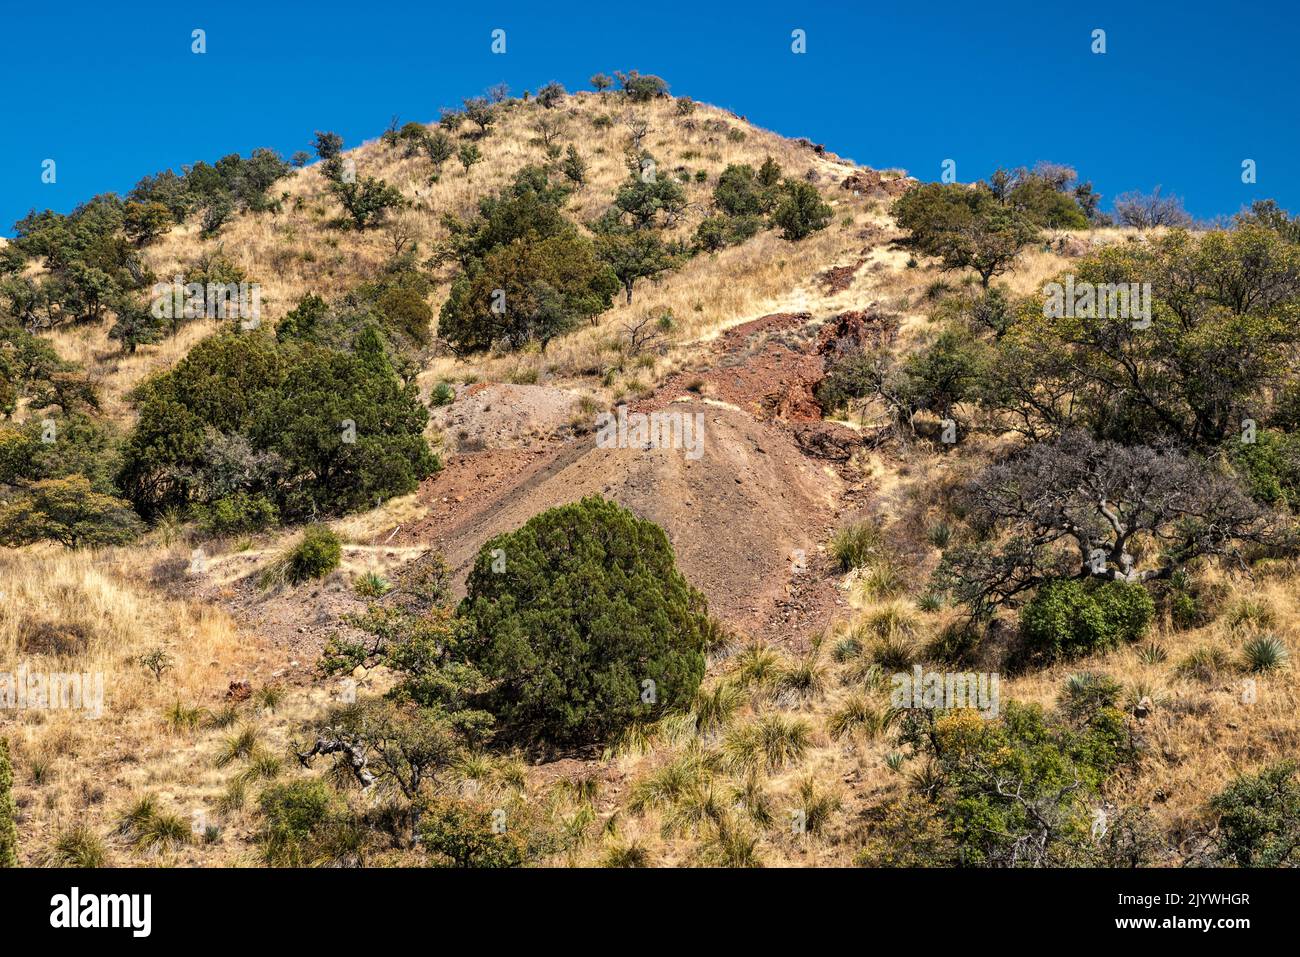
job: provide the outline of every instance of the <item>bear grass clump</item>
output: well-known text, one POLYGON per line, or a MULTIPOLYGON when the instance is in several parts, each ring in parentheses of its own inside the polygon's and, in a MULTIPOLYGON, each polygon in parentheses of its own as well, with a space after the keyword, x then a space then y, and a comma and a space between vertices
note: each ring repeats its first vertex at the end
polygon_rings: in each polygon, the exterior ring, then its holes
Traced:
POLYGON ((672 547, 662 529, 612 502, 594 496, 538 514, 518 530, 489 540, 479 553, 457 614, 473 627, 464 652, 467 659, 494 683, 487 704, 505 738, 568 747, 603 740, 635 721, 652 720, 690 701, 703 678, 705 637, 709 626, 706 601, 677 571, 672 547))
POLYGON ((1154 617, 1155 607, 1151 597, 1141 585, 1115 580, 1100 584, 1074 579, 1057 579, 1045 583, 1020 613, 1020 631, 1028 652, 1049 660, 1070 659, 1117 647, 1124 643, 1135 641, 1143 635, 1154 617))
POLYGON ((342 539, 325 525, 312 525, 305 528, 300 538, 263 572, 260 583, 263 588, 277 587, 286 584, 297 585, 307 581, 322 578, 338 568, 342 558, 342 539))

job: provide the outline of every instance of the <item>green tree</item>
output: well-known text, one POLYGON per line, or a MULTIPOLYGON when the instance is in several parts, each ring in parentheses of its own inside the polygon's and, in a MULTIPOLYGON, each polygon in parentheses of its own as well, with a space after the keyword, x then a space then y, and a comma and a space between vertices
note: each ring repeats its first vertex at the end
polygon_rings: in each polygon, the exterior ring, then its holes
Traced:
POLYGON ((145 203, 127 202, 124 211, 124 231, 137 245, 146 246, 168 231, 174 220, 171 210, 165 204, 155 201, 145 203))
MULTIPOLYGON (((131 298, 125 298, 116 305, 116 317, 108 332, 108 337, 121 344, 123 352, 129 355, 135 354, 139 346, 156 343, 163 339, 165 332, 165 320, 154 316, 150 304, 141 303, 131 298)), ((173 321, 174 329, 177 322, 173 321)))
POLYGON ((366 177, 359 183, 334 182, 331 188, 351 218, 353 227, 358 230, 364 230, 382 223, 388 210, 402 207, 406 203, 400 191, 382 180, 374 177, 366 177))
POLYGON ((48 479, 34 482, 11 500, 0 505, 0 543, 16 546, 43 540, 54 540, 70 548, 124 544, 137 536, 142 529, 140 521, 126 501, 96 492, 84 476, 73 475, 65 478, 48 479))
POLYGON ((637 279, 653 277, 670 268, 674 263, 673 258, 658 235, 650 231, 631 229, 614 226, 598 232, 596 244, 600 259, 607 264, 623 286, 628 304, 632 303, 633 285, 637 279))
POLYGON ((545 108, 550 109, 558 105, 568 93, 560 83, 553 81, 546 84, 536 93, 536 101, 545 108))
POLYGON ((282 511, 302 517, 318 509, 327 513, 342 513, 374 506, 377 501, 412 492, 440 466, 423 436, 429 412, 419 401, 414 384, 401 385, 380 346, 367 353, 351 355, 308 345, 294 352, 274 390, 263 394, 248 433, 255 447, 272 453, 287 465, 278 488, 282 511))
POLYGON ((670 226, 676 222, 686 206, 686 197, 681 185, 674 177, 658 176, 653 158, 646 154, 638 159, 628 179, 619 187, 614 200, 614 206, 618 213, 627 216, 634 229, 647 229, 659 225, 670 226))
POLYGON ((456 279, 440 315, 439 335, 459 352, 488 349, 494 342, 504 341, 515 349, 532 340, 544 344, 608 308, 620 282, 609 266, 601 262, 591 241, 568 229, 561 234, 535 241, 518 240, 492 248, 470 272, 456 279))
POLYGON ((1078 866, 1090 863, 1095 853, 1090 835, 1091 803, 1108 777, 1135 757, 1121 712, 1113 704, 1096 709, 1084 722, 1072 723, 1051 720, 1039 706, 1009 702, 998 719, 992 721, 967 708, 935 715, 932 710, 916 709, 902 716, 902 741, 932 763, 927 797, 937 805, 959 847, 965 866, 1006 867, 1078 866))
POLYGON ((272 496, 278 509, 289 518, 374 506, 376 499, 411 491, 439 466, 423 437, 428 414, 411 385, 399 382, 377 336, 361 335, 355 355, 310 344, 279 346, 266 334, 229 332, 201 341, 175 368, 147 382, 138 394, 139 418, 124 448, 120 485, 142 514, 152 515, 169 506, 184 508, 239 491, 272 496), (245 447, 235 455, 218 457, 222 448, 236 439, 245 447))
POLYGON ((487 98, 481 97, 474 97, 463 100, 463 117, 478 126, 480 137, 484 136, 497 119, 497 111, 487 98))
POLYGON ((992 277, 1006 271, 1022 248, 1037 239, 1038 228, 1019 212, 1000 203, 989 189, 982 186, 968 187, 958 184, 929 183, 908 191, 895 202, 893 211, 900 227, 910 231, 912 242, 921 250, 940 259, 946 269, 972 269, 980 276, 983 287, 987 289, 992 277))
POLYGON ((482 155, 477 145, 470 143, 463 143, 460 147, 458 153, 458 158, 467 174, 471 167, 481 161, 482 155))
POLYGON ((438 129, 428 135, 424 141, 424 146, 435 172, 435 176, 439 174, 444 164, 456 154, 456 150, 451 138, 444 130, 438 129))
POLYGON ((495 684, 486 701, 508 736, 560 745, 601 740, 636 719, 651 719, 690 700, 704 675, 703 643, 708 621, 705 601, 676 570, 671 547, 661 528, 598 496, 536 515, 517 531, 493 538, 483 547, 469 576, 467 594, 457 613, 473 626, 464 656, 495 684))
POLYGON ((787 179, 782 186, 782 197, 772 214, 772 223, 781 229, 783 238, 792 241, 800 240, 828 226, 833 216, 832 208, 823 201, 815 187, 805 181, 787 179))
POLYGON ((420 840, 432 856, 435 866, 462 868, 513 868, 523 866, 526 858, 526 848, 510 829, 500 832, 493 827, 492 809, 449 798, 441 798, 431 803, 424 813, 420 829, 420 840))
POLYGON ((644 75, 635 70, 627 72, 617 71, 616 75, 625 96, 632 102, 645 102, 669 96, 669 86, 664 80, 657 76, 648 74, 644 75))
POLYGON ((1290 378, 1291 357, 1300 336, 1295 317, 1300 285, 1300 250, 1271 229, 1249 224, 1197 236, 1178 230, 1146 243, 1124 243, 1081 258, 1073 267, 1074 300, 1066 302, 1066 276, 1059 277, 1053 295, 1024 299, 1015 306, 1012 323, 999 342, 998 360, 990 365, 987 404, 1005 416, 1007 424, 1036 437, 1077 427, 1130 444, 1169 438, 1205 451, 1239 439, 1245 418, 1265 423, 1290 378))

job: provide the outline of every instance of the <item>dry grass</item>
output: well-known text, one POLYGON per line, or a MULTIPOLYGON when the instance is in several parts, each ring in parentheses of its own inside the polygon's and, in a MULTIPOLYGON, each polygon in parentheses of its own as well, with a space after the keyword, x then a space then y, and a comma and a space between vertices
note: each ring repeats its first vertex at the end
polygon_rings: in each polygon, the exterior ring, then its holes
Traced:
MULTIPOLYGON (((13 748, 24 862, 39 862, 75 826, 85 826, 108 843, 111 862, 121 865, 149 862, 111 834, 113 822, 126 804, 149 792, 156 795, 159 805, 189 821, 197 811, 216 822, 215 799, 225 784, 210 761, 217 734, 202 721, 168 721, 172 709, 216 711, 229 681, 246 678, 260 684, 276 665, 248 635, 240 633, 226 615, 212 606, 166 599, 137 576, 152 557, 137 550, 68 553, 52 549, 34 548, 6 552, 0 560, 0 661, 5 672, 102 674, 104 710, 98 719, 81 710, 0 710, 0 732, 10 738, 13 748), (157 680, 139 659, 160 648, 168 663, 157 680)), ((228 862, 240 845, 233 842, 210 846, 187 846, 167 853, 166 859, 188 864, 228 862)), ((301 692, 276 714, 284 730, 295 711, 300 714, 313 691, 301 692)))

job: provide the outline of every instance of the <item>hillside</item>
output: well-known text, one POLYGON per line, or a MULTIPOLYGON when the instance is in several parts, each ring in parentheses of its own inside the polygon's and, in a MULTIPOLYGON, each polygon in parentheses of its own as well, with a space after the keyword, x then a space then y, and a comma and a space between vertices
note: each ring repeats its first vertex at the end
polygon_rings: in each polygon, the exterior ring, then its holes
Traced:
MULTIPOLYGON (((1240 555, 1216 539, 1171 575, 1151 579, 1151 611, 1134 640, 1100 641, 1067 658, 1018 657, 1018 615, 1056 576, 1014 593, 975 629, 957 591, 936 586, 959 548, 1011 539, 1005 526, 980 526, 961 490, 1027 443, 1059 439, 988 411, 1018 383, 990 398, 966 380, 993 381, 1012 344, 1041 357, 1049 337, 1031 303, 1002 327, 986 336, 975 321, 990 295, 973 272, 916 243, 922 227, 901 225, 896 200, 926 189, 900 171, 878 172, 702 103, 608 90, 497 102, 490 128, 432 123, 482 159, 441 165, 394 135, 344 150, 339 160, 394 187, 403 198, 374 229, 339 228, 340 204, 324 160, 292 170, 269 186, 275 208, 238 210, 208 236, 197 210, 138 248, 141 261, 161 281, 206 272, 214 256, 261 288, 261 336, 298 322, 304 296, 319 295, 342 324, 394 275, 418 277, 421 329, 367 352, 359 335, 343 349, 308 339, 255 347, 225 319, 195 319, 130 350, 110 334, 121 314, 53 324, 34 333, 94 387, 92 418, 120 443, 156 427, 149 450, 240 435, 245 472, 264 465, 253 453, 317 453, 297 424, 350 389, 384 411, 374 431, 427 441, 437 466, 407 470, 410 444, 383 446, 353 488, 340 479, 330 500, 276 472, 278 521, 213 533, 211 515, 172 494, 203 469, 179 457, 138 483, 133 536, 78 549, 47 541, 5 548, 0 558, 0 661, 107 678, 102 717, 39 709, 0 711, 0 730, 12 747, 21 863, 222 866, 265 863, 428 864, 427 850, 398 836, 400 792, 360 788, 343 762, 300 759, 330 708, 404 688, 393 660, 325 672, 338 637, 363 638, 366 609, 397 610, 439 558, 448 566, 447 604, 465 596, 490 544, 552 509, 600 495, 664 530, 682 577, 708 601, 704 684, 688 701, 603 739, 547 748, 526 740, 472 743, 430 775, 425 796, 435 807, 504 813, 528 850, 516 864, 589 866, 1003 864, 1002 858, 970 859, 942 795, 967 784, 890 700, 890 676, 923 670, 997 675, 1002 704, 1038 705, 1069 748, 1069 772, 1089 780, 1086 796, 1053 805, 1071 829, 1100 809, 1118 836, 1073 842, 1045 863, 1178 865, 1201 861, 1220 829, 1211 801, 1238 778, 1295 753, 1300 725, 1287 649, 1296 647, 1297 566, 1289 546, 1271 539, 1240 555), (600 224, 629 178, 629 136, 681 190, 680 208, 648 219, 673 262, 548 339, 455 349, 438 325, 458 287, 502 252, 538 242, 533 234, 488 247, 476 260, 457 247, 486 197, 505 195, 535 166, 557 180, 558 156, 573 146, 587 165, 584 178, 556 204, 557 238, 577 245, 642 235, 636 226, 600 224), (265 795, 303 781, 323 782, 349 833, 342 850, 317 835, 275 858, 265 795), (771 160, 781 171, 752 235, 709 250, 698 239, 734 166, 758 170, 771 160), (703 423, 701 454, 599 442, 599 415, 669 413, 703 423), (316 517, 343 540, 338 567, 294 585, 278 563, 316 517), (772 209, 806 183, 831 212, 804 237, 785 238, 772 209), (216 333, 243 342, 165 389, 156 384, 216 333), (240 406, 238 426, 203 429, 189 400, 240 406), (1241 665, 1247 644, 1265 635, 1282 646, 1275 668, 1241 665), (1096 771, 1093 718, 1105 711, 1114 763, 1096 771), (123 820, 147 796, 156 832, 123 820), (1085 719, 1068 707, 1109 680, 1085 719), (938 438, 949 421, 961 428, 957 443, 938 438), (380 367, 388 392, 364 378, 380 367)), ((1101 225, 1041 226, 1015 248, 988 288, 1026 303, 1056 276, 1155 249, 1173 231, 1101 225)), ((1106 559, 1156 569, 1164 526, 1106 559)), ((15 400, 9 433, 48 414, 32 393, 15 400)), ((40 284, 58 268, 33 256, 20 275, 40 284)), ((22 493, 34 477, 4 481, 22 493)))

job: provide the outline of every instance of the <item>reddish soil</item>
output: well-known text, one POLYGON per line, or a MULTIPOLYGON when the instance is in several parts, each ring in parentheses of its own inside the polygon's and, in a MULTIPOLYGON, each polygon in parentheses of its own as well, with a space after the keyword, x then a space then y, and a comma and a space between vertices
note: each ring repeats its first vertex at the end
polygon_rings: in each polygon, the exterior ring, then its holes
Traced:
POLYGON ((692 393, 735 406, 764 421, 776 419, 789 422, 821 420, 822 411, 812 391, 824 374, 822 358, 812 348, 815 338, 810 315, 806 314, 775 314, 728 329, 717 341, 707 369, 679 373, 671 377, 651 396, 635 404, 632 411, 651 411, 692 393))
MULTIPOLYGON (((576 435, 570 430, 495 443, 488 439, 481 450, 450 456, 445 469, 422 486, 419 496, 430 511, 419 522, 401 527, 388 545, 426 545, 445 556, 459 590, 479 549, 491 537, 517 528, 540 511, 598 493, 665 528, 684 575, 707 596, 713 612, 739 631, 799 647, 834 618, 844 602, 822 548, 844 507, 861 495, 839 467, 862 441, 853 430, 824 421, 814 394, 827 358, 850 346, 885 341, 896 329, 891 319, 873 312, 849 312, 820 323, 807 314, 774 314, 729 329, 716 340, 700 366, 674 375, 650 396, 633 404, 628 413, 666 410, 703 418, 703 454, 693 460, 682 450, 597 447, 594 434, 576 435)), ((464 428, 483 434, 475 414, 508 415, 512 406, 480 386, 456 402, 478 399, 484 408, 463 407, 456 416, 464 428)))
POLYGON ((490 537, 517 528, 538 512, 594 494, 607 497, 665 528, 684 575, 707 596, 714 612, 736 629, 775 638, 798 639, 790 623, 826 622, 837 598, 833 580, 826 576, 817 590, 814 571, 797 572, 797 557, 814 566, 818 550, 835 526, 836 503, 845 485, 836 473, 803 454, 788 431, 741 413, 698 402, 674 402, 673 411, 704 415, 704 455, 692 461, 681 450, 597 448, 593 434, 566 444, 523 464, 510 452, 490 451, 455 457, 444 471, 424 484, 420 494, 435 510, 422 521, 401 529, 392 544, 427 544, 444 555, 460 588, 477 551, 490 537))
POLYGON ((864 258, 851 265, 832 267, 818 274, 815 279, 822 287, 825 294, 831 295, 845 291, 850 287, 857 272, 865 262, 864 258))

